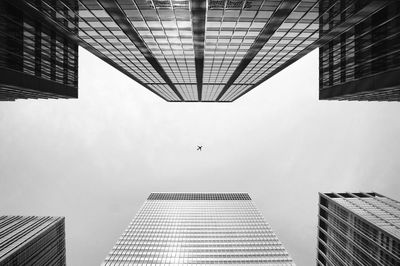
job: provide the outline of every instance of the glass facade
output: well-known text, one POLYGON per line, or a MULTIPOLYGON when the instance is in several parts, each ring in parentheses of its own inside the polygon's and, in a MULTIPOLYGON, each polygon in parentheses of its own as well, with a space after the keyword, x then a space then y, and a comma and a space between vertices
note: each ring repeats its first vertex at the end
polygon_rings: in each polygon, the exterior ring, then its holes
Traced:
MULTIPOLYGON (((107 58, 116 64, 118 68, 122 69, 137 81, 168 101, 181 101, 180 93, 172 83, 183 78, 180 70, 183 66, 176 70, 177 62, 174 54, 179 54, 180 60, 185 63, 186 57, 182 50, 172 52, 172 48, 182 47, 184 41, 173 37, 178 34, 177 23, 169 20, 162 24, 159 16, 169 18, 173 12, 168 14, 159 11, 152 5, 152 1, 79 1, 79 37, 91 47, 99 52, 103 58, 107 58), (170 33, 171 40, 165 36, 170 33), (175 46, 168 46, 173 42, 175 46), (166 68, 166 64, 172 68, 166 68), (170 25, 165 25, 171 21, 170 25)), ((187 12, 182 12, 182 19, 187 22, 190 17, 187 12)), ((180 30, 183 34, 189 32, 182 26, 180 30)), ((184 77, 186 81, 194 75, 188 75, 184 77)), ((193 54, 193 45, 189 51, 193 54)), ((191 39, 191 35, 186 38, 191 39)))
POLYGON ((11 1, 5 0, 0 2, 0 100, 9 100, 33 98, 77 98, 78 74, 78 46, 76 42, 67 36, 74 35, 78 33, 76 12, 78 7, 76 1, 61 0, 57 1, 11 1))
POLYGON ((165 0, 5 0, 1 2, 0 21, 0 99, 60 97, 77 97, 77 47, 80 45, 167 101, 174 102, 232 102, 245 94, 314 49, 320 48, 320 99, 359 100, 399 100, 400 48, 400 2, 394 0, 165 0))
POLYGON ((341 25, 346 25, 346 21, 352 20, 352 24, 346 27, 338 34, 320 47, 320 99, 350 100, 385 101, 400 101, 400 82, 398 78, 400 71, 400 1, 384 1, 360 0, 358 1, 338 1, 332 5, 332 1, 322 1, 320 8, 325 15, 320 18, 320 32, 323 34, 336 28, 342 28, 341 25))
POLYGON ((361 266, 365 265, 392 266, 400 265, 400 202, 391 199, 375 193, 325 193, 320 195, 319 208, 318 241, 318 246, 317 265, 340 265, 338 266, 357 265, 361 266))
POLYGON ((207 101, 231 102, 259 84, 299 57, 293 58, 302 51, 303 55, 312 50, 308 47, 318 39, 318 0, 290 1, 232 0, 223 1, 219 0, 165 0, 151 1, 139 0, 127 1, 123 0, 105 1, 79 0, 79 37, 86 47, 96 51, 101 57, 129 75, 141 84, 168 101, 207 101))
POLYGON ((12 216, 0 216, 0 265, 4 266, 25 265, 51 265, 66 266, 65 255, 65 225, 64 218, 60 217, 12 216))
POLYGON ((238 265, 246 264, 251 265, 295 265, 283 246, 255 206, 247 193, 151 193, 147 200, 117 242, 103 263, 102 266, 121 265, 238 265))
POLYGON ((318 7, 319 1, 313 0, 304 0, 302 1, 261 1, 247 2, 238 23, 239 28, 235 28, 235 33, 239 30, 246 32, 241 41, 240 61, 235 65, 233 65, 233 72, 217 99, 224 101, 233 101, 258 85, 276 73, 290 62, 297 55, 301 52, 310 52, 309 46, 315 42, 318 38, 318 23, 319 11, 318 7))

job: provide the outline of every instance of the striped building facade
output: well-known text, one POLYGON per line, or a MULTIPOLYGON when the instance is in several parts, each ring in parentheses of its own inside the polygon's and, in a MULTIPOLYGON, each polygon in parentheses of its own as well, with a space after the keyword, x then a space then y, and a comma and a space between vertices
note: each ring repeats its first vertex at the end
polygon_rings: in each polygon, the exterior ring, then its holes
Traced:
POLYGON ((318 243, 317 266, 345 266, 349 265, 360 266, 370 265, 379 266, 396 266, 400 265, 400 202, 391 199, 377 193, 320 193, 319 204, 318 243))
POLYGON ((78 32, 78 22, 77 18, 78 6, 77 2, 72 0, 58 1, 44 1, 1 0, 0 5, 0 101, 12 101, 19 99, 78 98, 78 45, 75 39, 78 32))
POLYGON ((386 1, 360 0, 358 1, 338 1, 332 8, 332 1, 323 1, 320 5, 321 13, 325 14, 320 21, 320 34, 326 36, 325 32, 336 32, 337 34, 328 40, 320 43, 320 91, 319 98, 323 100, 346 100, 369 101, 400 101, 400 82, 399 78, 400 72, 400 1, 386 1))
POLYGON ((64 218, 60 217, 12 216, 0 216, 0 266, 33 265, 38 266, 49 265, 62 266, 66 265, 65 236, 65 223, 64 218))
POLYGON ((248 193, 151 193, 140 210, 112 249, 102 265, 106 266, 129 265, 249 265, 270 265, 291 266, 295 265, 285 249, 252 201, 248 193))

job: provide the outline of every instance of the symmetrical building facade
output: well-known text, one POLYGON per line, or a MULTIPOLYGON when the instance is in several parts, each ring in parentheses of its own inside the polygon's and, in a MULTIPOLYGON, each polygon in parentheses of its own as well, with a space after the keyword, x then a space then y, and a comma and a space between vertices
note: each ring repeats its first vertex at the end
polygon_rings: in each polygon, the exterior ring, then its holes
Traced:
POLYGON ((394 0, 168 0, 3 0, 0 13, 0 71, 13 74, 0 80, 0 99, 11 100, 19 97, 77 97, 77 45, 79 44, 167 101, 177 102, 182 101, 229 102, 234 101, 306 54, 320 46, 320 99, 379 100, 398 100, 399 82, 396 78, 399 67, 399 19, 400 1, 394 0), (35 82, 21 82, 26 79, 35 82), (51 92, 51 84, 56 87, 51 92))
POLYGON ((151 193, 147 200, 114 246, 102 265, 106 266, 117 265, 275 265, 295 265, 283 246, 255 206, 247 193, 151 193))
POLYGON ((4 266, 27 265, 47 265, 66 266, 65 245, 65 225, 64 218, 60 217, 12 216, 0 216, 0 265, 4 266))
POLYGON ((376 193, 322 193, 319 198, 318 250, 317 261, 318 266, 327 266, 331 265, 340 266, 354 265, 361 266, 369 265, 384 266, 395 266, 400 265, 400 202, 391 199, 376 193))

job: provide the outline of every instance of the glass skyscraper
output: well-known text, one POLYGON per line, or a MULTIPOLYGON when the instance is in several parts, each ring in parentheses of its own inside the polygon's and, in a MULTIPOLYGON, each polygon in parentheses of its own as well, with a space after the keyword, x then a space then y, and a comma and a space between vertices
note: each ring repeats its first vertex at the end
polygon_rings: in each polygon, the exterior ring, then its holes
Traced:
POLYGON ((295 265, 285 249, 255 206, 247 193, 151 193, 146 201, 113 248, 103 263, 102 266, 121 265, 237 265, 295 265))
POLYGON ((397 78, 400 65, 399 35, 400 29, 400 2, 396 0, 35 0, 2 0, 0 11, 0 94, 0 99, 11 100, 18 98, 59 97, 77 97, 77 47, 80 45, 167 101, 176 102, 184 101, 231 102, 239 98, 312 50, 320 48, 320 99, 375 100, 399 100, 399 82, 397 78))
POLYGON ((363 266, 367 265, 386 266, 396 266, 400 265, 400 202, 399 202, 376 193, 320 193, 319 204, 318 245, 317 265, 331 266, 345 266, 350 265, 363 266))
POLYGON ((40 266, 45 265, 66 266, 65 237, 65 221, 63 217, 11 216, 0 216, 0 265, 5 266, 36 265, 40 266))

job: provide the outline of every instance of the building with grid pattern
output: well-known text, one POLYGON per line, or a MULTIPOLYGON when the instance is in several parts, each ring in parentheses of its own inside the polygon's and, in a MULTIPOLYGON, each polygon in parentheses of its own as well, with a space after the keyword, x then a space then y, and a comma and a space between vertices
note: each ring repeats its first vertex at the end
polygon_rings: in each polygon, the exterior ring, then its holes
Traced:
POLYGON ((361 1, 339 1, 332 10, 329 0, 320 4, 321 12, 327 14, 321 18, 320 30, 321 34, 336 28, 344 28, 338 35, 320 46, 320 99, 350 100, 385 101, 400 101, 400 95, 400 41, 400 1, 377 1, 365 0, 361 1), (353 21, 350 25, 346 22, 353 17, 353 21), (325 11, 331 9, 330 13, 325 11))
POLYGON ((365 265, 388 266, 396 266, 400 265, 400 202, 391 199, 376 193, 320 193, 319 200, 318 248, 317 265, 341 265, 345 266, 350 265, 364 266, 365 265))
POLYGON ((230 0, 133 0, 79 0, 79 37, 81 43, 109 62, 147 88, 168 101, 191 101, 232 102, 289 64, 318 46, 311 46, 318 38, 319 5, 317 0, 290 1, 230 0))
POLYGON ((0 216, 0 265, 4 266, 25 265, 53 265, 62 266, 66 265, 65 248, 65 223, 63 217, 11 216, 0 216))
POLYGON ((0 77, 1 99, 52 97, 77 97, 77 45, 80 45, 167 101, 176 102, 184 101, 231 102, 242 96, 289 65, 316 48, 320 48, 320 99, 398 100, 399 42, 400 25, 399 20, 400 1, 394 0, 69 0, 3 0, 0 15, 0 77))
POLYGON ((54 6, 58 11, 48 9, 48 1, 26 1, 2 0, 0 4, 0 101, 12 101, 16 99, 43 98, 77 98, 78 94, 78 46, 74 38, 78 33, 76 13, 78 9, 77 3, 73 1, 58 1, 54 6))
POLYGON ((247 193, 151 193, 133 220, 114 246, 102 265, 106 266, 117 265, 274 265, 295 265, 283 246, 255 206, 247 193))

